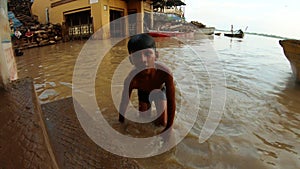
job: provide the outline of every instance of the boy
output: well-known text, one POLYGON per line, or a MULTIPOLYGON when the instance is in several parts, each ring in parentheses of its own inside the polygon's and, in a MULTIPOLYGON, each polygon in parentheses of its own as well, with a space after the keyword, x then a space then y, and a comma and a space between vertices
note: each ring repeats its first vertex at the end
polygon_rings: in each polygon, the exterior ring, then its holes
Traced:
POLYGON ((119 110, 119 120, 122 124, 125 120, 124 118, 133 88, 138 90, 139 109, 140 115, 151 112, 151 101, 155 102, 157 113, 163 113, 156 119, 156 124, 165 126, 164 131, 168 129, 172 126, 174 120, 176 107, 175 100, 175 88, 172 75, 170 69, 165 65, 156 61, 158 56, 154 39, 150 35, 146 34, 140 34, 132 36, 128 43, 128 51, 130 55, 129 58, 131 62, 135 67, 129 74, 126 78, 124 82, 124 87, 122 95, 122 98, 119 110))

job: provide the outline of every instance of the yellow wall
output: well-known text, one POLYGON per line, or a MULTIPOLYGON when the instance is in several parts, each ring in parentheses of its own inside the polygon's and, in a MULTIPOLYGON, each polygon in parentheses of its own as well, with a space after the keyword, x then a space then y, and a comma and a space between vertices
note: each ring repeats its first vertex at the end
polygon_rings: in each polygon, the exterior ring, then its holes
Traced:
POLYGON ((38 21, 41 23, 45 24, 46 22, 46 11, 45 13, 46 8, 49 8, 50 11, 50 0, 35 0, 33 4, 32 3, 31 11, 32 9, 32 14, 38 16, 38 21))
MULTIPOLYGON (((101 0, 99 11, 101 11, 100 15, 96 15, 93 17, 98 19, 100 23, 99 25, 97 24, 94 25, 94 30, 96 31, 101 28, 102 28, 103 32, 99 32, 102 36, 102 38, 109 38, 110 36, 110 29, 109 25, 110 19, 110 14, 109 12, 112 8, 112 10, 116 10, 123 11, 125 17, 127 14, 127 4, 125 1, 117 0, 103 0, 102 2, 101 0), (107 9, 105 10, 104 11, 104 7, 105 5, 107 9)), ((127 30, 126 31, 127 33, 127 30)))
POLYGON ((151 8, 151 3, 153 3, 149 0, 145 1, 144 0, 143 6, 144 4, 144 10, 149 12, 153 11, 152 6, 151 8))
MULTIPOLYGON (((102 38, 109 38, 110 33, 109 31, 109 27, 108 23, 110 22, 109 10, 111 9, 116 10, 120 10, 124 12, 124 16, 128 15, 128 10, 135 10, 139 13, 141 13, 137 19, 139 24, 138 29, 139 31, 143 32, 143 27, 142 23, 144 10, 149 12, 152 11, 150 3, 151 3, 151 0, 144 1, 138 0, 131 0, 127 3, 123 0, 98 0, 98 3, 93 4, 89 4, 89 0, 78 0, 74 1, 64 4, 52 7, 51 8, 51 3, 58 2, 61 0, 35 0, 33 4, 32 9, 33 14, 38 16, 40 22, 45 23, 46 21, 45 10, 48 6, 49 10, 49 18, 50 23, 61 23, 65 21, 64 12, 76 11, 76 10, 87 7, 91 9, 91 17, 93 18, 93 22, 94 32, 98 30, 103 27, 104 31, 101 34, 102 38), (106 6, 107 10, 104 10, 104 6, 106 6)), ((126 31, 128 34, 128 30, 126 27, 126 31)))
MULTIPOLYGON (((99 37, 97 36, 101 36, 100 33, 96 32, 101 26, 102 25, 102 21, 104 16, 102 15, 109 16, 109 13, 103 11, 103 4, 96 3, 98 4, 92 4, 91 7, 91 13, 93 20, 94 34, 94 38, 99 37), (103 17, 100 17, 101 16, 103 17)), ((109 35, 102 35, 106 37, 109 35)))
MULTIPOLYGON (((49 12, 50 14, 50 22, 55 24, 56 23, 61 23, 65 21, 64 14, 64 12, 68 12, 74 10, 76 10, 82 8, 90 7, 89 1, 87 0, 78 0, 68 3, 57 6, 51 8, 49 12)), ((54 2, 52 1, 51 1, 52 3, 54 2)))
POLYGON ((151 12, 153 11, 151 7, 151 2, 152 4, 151 0, 142 1, 138 0, 132 1, 134 0, 130 0, 128 4, 128 11, 134 11, 134 10, 138 13, 140 13, 137 16, 137 32, 144 32, 143 21, 144 15, 144 11, 151 12))

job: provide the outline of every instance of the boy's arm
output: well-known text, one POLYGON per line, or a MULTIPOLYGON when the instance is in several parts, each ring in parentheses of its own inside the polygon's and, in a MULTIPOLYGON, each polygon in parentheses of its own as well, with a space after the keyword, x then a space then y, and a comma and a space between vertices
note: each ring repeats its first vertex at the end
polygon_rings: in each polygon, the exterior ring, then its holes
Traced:
POLYGON ((175 88, 173 79, 172 75, 169 74, 166 81, 165 86, 166 84, 166 88, 167 106, 167 120, 166 129, 165 127, 164 131, 169 129, 173 124, 173 123, 175 116, 176 105, 175 98, 175 88))
POLYGON ((130 83, 128 79, 126 79, 124 83, 124 85, 122 95, 121 101, 119 109, 119 120, 122 124, 123 123, 125 119, 124 116, 125 118, 125 113, 127 109, 128 103, 129 105, 129 100, 131 95, 132 89, 132 85, 130 85, 130 83))

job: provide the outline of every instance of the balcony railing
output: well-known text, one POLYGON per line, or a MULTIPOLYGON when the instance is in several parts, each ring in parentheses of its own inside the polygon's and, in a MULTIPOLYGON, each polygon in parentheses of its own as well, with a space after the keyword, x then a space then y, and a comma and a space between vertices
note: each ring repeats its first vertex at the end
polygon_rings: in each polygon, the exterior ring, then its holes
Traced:
POLYGON ((86 24, 82 25, 78 25, 69 27, 69 36, 72 38, 86 38, 90 37, 93 33, 93 25, 91 24, 86 24))

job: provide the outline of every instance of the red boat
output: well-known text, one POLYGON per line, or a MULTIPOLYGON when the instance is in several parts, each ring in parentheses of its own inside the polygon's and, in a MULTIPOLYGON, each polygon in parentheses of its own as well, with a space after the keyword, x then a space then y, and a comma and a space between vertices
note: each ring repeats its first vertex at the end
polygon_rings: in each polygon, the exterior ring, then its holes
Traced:
POLYGON ((171 31, 161 31, 149 30, 148 34, 153 37, 192 37, 194 36, 194 32, 187 32, 171 31))

